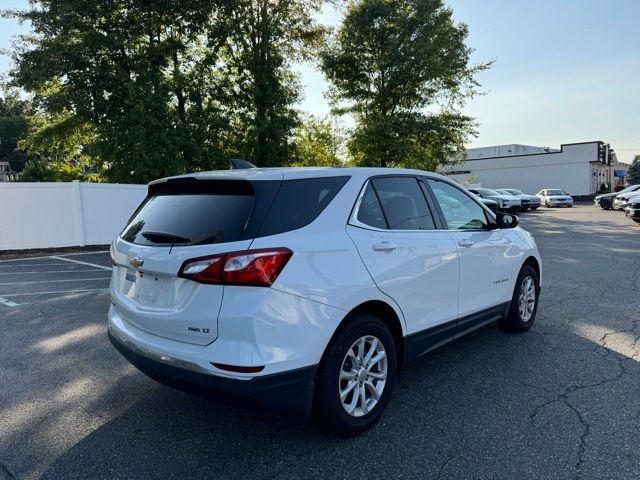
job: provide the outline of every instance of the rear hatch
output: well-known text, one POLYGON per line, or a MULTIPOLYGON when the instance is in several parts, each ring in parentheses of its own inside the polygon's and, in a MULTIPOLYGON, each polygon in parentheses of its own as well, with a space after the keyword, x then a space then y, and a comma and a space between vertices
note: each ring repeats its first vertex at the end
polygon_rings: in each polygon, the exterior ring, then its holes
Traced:
POLYGON ((144 331, 167 338, 199 345, 209 344, 217 338, 217 318, 223 298, 223 286, 197 283, 177 276, 184 262, 198 257, 248 249, 273 199, 281 181, 250 181, 243 179, 214 179, 178 178, 150 185, 148 196, 132 217, 112 248, 115 265, 111 288, 114 305, 123 319, 144 331))

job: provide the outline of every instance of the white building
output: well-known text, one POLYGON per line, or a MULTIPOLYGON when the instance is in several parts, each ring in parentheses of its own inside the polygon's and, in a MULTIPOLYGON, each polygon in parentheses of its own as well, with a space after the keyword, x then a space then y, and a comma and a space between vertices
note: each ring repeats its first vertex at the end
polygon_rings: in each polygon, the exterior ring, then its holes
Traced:
POLYGON ((599 141, 587 142, 561 145, 560 149, 555 149, 515 144, 469 149, 467 153, 467 160, 461 164, 445 166, 444 173, 464 184, 473 184, 489 188, 515 188, 533 195, 544 188, 561 188, 574 197, 595 194, 603 183, 613 184, 613 170, 609 166, 616 157, 612 150, 609 155, 609 146, 599 141))

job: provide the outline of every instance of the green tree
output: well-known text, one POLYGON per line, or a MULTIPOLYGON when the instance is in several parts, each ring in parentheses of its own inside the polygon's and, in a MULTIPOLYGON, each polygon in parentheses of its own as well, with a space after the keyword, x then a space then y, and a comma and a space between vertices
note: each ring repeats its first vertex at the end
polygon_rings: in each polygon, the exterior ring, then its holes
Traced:
POLYGON ((342 157, 345 138, 342 129, 338 127, 328 118, 322 119, 310 116, 300 123, 295 131, 292 142, 293 150, 292 161, 292 165, 297 166, 339 166, 343 165, 342 157))
POLYGON ((322 68, 331 85, 330 94, 335 113, 351 113, 357 124, 347 147, 354 164, 365 166, 402 166, 433 170, 439 165, 464 156, 464 143, 474 132, 475 124, 472 118, 460 114, 459 110, 466 100, 477 93, 476 73, 489 67, 488 63, 469 66, 470 49, 464 43, 467 36, 467 26, 454 23, 451 9, 445 7, 442 0, 361 0, 351 4, 341 25, 322 56, 322 68))
POLYGON ((214 0, 164 0, 160 2, 109 0, 86 2, 75 0, 34 0, 29 10, 4 13, 30 23, 33 33, 24 38, 15 59, 17 67, 13 74, 16 84, 33 93, 39 110, 49 118, 65 117, 65 122, 54 124, 58 134, 64 135, 63 129, 67 126, 69 135, 74 135, 79 126, 88 126, 83 151, 90 151, 95 164, 103 170, 108 179, 123 182, 144 182, 156 177, 191 170, 206 162, 198 157, 204 149, 195 140, 199 134, 195 129, 212 128, 189 116, 189 103, 198 97, 190 88, 190 76, 199 66, 201 56, 199 40, 217 10, 219 4, 214 0))
POLYGON ((626 180, 628 185, 635 185, 640 184, 640 155, 635 155, 632 164, 628 167, 626 176, 626 180))
POLYGON ((23 150, 19 148, 19 140, 28 134, 29 128, 28 117, 31 113, 31 104, 27 100, 21 99, 18 94, 10 89, 5 89, 0 99, 0 162, 8 162, 13 170, 19 172, 23 170, 25 164, 32 157, 23 150))
POLYGON ((311 58, 324 41, 326 29, 315 21, 314 14, 319 12, 324 0, 235 0, 227 18, 229 34, 225 43, 228 76, 233 82, 236 111, 231 116, 235 134, 231 143, 238 154, 259 166, 276 166, 289 163, 291 155, 290 137, 299 120, 294 104, 300 99, 301 91, 297 75, 293 73, 291 66, 293 60, 305 60, 311 58))

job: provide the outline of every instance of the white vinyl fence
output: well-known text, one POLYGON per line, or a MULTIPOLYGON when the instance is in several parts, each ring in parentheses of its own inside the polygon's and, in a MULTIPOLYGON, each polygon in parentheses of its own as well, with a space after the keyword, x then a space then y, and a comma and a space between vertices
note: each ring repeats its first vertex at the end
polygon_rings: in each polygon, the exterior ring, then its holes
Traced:
POLYGON ((147 185, 141 185, 82 183, 75 181, 67 183, 0 183, 0 251, 6 250, 77 246, 109 244, 122 229, 131 215, 147 194, 147 185))

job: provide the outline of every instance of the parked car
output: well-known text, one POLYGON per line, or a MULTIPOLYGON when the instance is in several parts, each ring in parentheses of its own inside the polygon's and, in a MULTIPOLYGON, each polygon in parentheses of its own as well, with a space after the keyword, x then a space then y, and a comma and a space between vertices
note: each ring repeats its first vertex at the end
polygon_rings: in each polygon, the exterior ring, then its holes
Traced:
POLYGON ((519 190, 513 189, 496 189, 497 192, 500 193, 513 196, 520 199, 523 208, 521 209, 524 211, 528 209, 535 210, 540 207, 541 203, 539 198, 537 196, 525 194, 519 190))
POLYGON ((521 202, 518 198, 508 195, 501 194, 493 190, 486 188, 471 188, 468 190, 482 199, 490 199, 496 201, 500 212, 508 212, 513 213, 521 211, 521 202))
POLYGON ((621 194, 636 192, 640 191, 640 185, 633 185, 623 189, 618 192, 596 195, 594 202, 595 206, 599 206, 603 209, 610 209, 613 207, 613 203, 616 197, 621 194))
POLYGON ((540 199, 542 204, 549 208, 552 207, 558 207, 562 206, 567 207, 573 207, 573 198, 569 195, 562 189, 542 189, 537 195, 540 199))
POLYGON ((135 366, 154 379, 184 391, 205 393, 216 398, 246 399, 266 407, 310 413, 313 401, 322 424, 345 434, 356 434, 371 427, 389 402, 399 365, 496 319, 504 329, 519 332, 528 331, 535 319, 540 288, 541 259, 533 237, 518 226, 517 216, 500 213, 495 217, 478 199, 446 177, 434 173, 400 169, 339 168, 253 169, 196 173, 150 182, 148 195, 110 248, 113 263, 107 333, 115 348, 135 366))
POLYGON ((486 206, 496 215, 499 211, 499 207, 497 202, 491 199, 487 198, 480 198, 481 202, 486 206))
POLYGON ((640 195, 630 198, 629 202, 625 209, 625 215, 635 221, 640 223, 640 195))
POLYGON ((637 196, 640 189, 636 191, 631 191, 623 193, 618 194, 613 200, 612 209, 617 210, 624 211, 627 206, 628 206, 630 198, 637 196))

